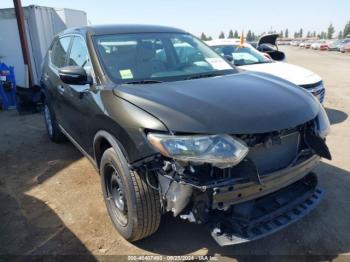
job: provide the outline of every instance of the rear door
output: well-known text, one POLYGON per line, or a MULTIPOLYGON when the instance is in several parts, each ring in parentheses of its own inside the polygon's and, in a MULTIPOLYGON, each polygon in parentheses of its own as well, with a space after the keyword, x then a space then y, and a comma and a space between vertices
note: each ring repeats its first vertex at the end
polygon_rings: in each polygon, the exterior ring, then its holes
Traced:
POLYGON ((48 88, 48 95, 49 101, 54 110, 58 124, 67 129, 68 129, 66 106, 65 105, 64 93, 66 84, 62 82, 59 76, 59 69, 66 66, 68 62, 68 54, 71 44, 72 36, 65 36, 57 39, 54 43, 49 53, 48 58, 49 59, 47 69, 45 70, 44 77, 45 84, 48 88))

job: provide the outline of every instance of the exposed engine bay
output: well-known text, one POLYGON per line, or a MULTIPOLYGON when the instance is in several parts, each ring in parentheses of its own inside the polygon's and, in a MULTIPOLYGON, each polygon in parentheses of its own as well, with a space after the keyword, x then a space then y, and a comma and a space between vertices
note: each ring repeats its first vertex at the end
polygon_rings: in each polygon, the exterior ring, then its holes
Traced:
POLYGON ((292 222, 306 213, 301 211, 292 211, 305 200, 313 206, 320 200, 323 191, 317 188, 317 177, 310 171, 318 164, 320 157, 331 158, 325 139, 316 133, 316 121, 310 121, 297 127, 263 134, 236 135, 236 137, 248 146, 249 151, 241 162, 233 166, 216 166, 212 164, 180 161, 159 155, 147 160, 135 167, 140 172, 145 172, 148 184, 159 191, 161 198, 163 212, 172 212, 174 216, 178 216, 191 222, 208 225, 216 241, 221 245, 235 244, 258 238, 273 232, 292 222), (283 219, 276 224, 268 225, 272 220, 282 215, 283 219), (311 195, 315 199, 308 199, 311 195))

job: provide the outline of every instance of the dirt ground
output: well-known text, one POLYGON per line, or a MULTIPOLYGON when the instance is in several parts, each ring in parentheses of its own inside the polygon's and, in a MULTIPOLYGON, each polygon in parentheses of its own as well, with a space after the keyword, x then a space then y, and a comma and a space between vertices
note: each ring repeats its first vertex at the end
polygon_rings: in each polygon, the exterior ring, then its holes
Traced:
MULTIPOLYGON (((109 219, 103 202, 99 178, 92 165, 70 143, 56 144, 49 142, 45 132, 44 123, 40 114, 20 116, 14 111, 0 112, 0 255, 84 255, 91 260, 105 260, 107 255, 145 255, 150 254, 173 255, 215 255, 224 258, 234 258, 239 261, 246 261, 257 255, 264 255, 261 260, 333 260, 341 261, 350 260, 350 163, 349 159, 350 137, 350 128, 348 116, 350 112, 350 56, 337 53, 303 50, 293 47, 284 47, 288 62, 303 66, 316 72, 323 77, 327 91, 325 105, 332 124, 332 132, 327 141, 333 155, 333 161, 323 161, 317 169, 321 186, 326 189, 325 199, 315 210, 301 221, 269 237, 249 243, 228 247, 219 247, 202 226, 194 225, 170 216, 164 218, 157 233, 146 239, 132 244, 122 239, 114 229, 109 219)), ((126 257, 107 257, 114 258, 128 259, 126 257)))

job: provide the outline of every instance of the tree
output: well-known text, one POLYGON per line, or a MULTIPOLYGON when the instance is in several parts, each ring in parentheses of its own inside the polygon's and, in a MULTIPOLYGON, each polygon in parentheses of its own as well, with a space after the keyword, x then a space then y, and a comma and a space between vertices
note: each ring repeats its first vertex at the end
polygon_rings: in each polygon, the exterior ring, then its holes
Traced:
POLYGON ((289 36, 289 30, 287 28, 285 31, 285 38, 288 38, 289 36))
POLYGON ((343 32, 343 37, 347 37, 345 36, 350 35, 350 20, 345 26, 343 32))
POLYGON ((311 36, 311 32, 309 30, 307 33, 307 38, 310 38, 311 36))
POLYGON ((230 30, 228 36, 228 38, 234 38, 234 35, 232 30, 230 30))
POLYGON ((239 38, 239 35, 237 30, 235 30, 234 34, 234 38, 239 38))
POLYGON ((316 35, 316 31, 314 31, 312 35, 312 37, 314 37, 315 38, 317 34, 316 35))
POLYGON ((343 33, 344 32, 340 31, 339 30, 338 39, 342 39, 343 37, 343 33))
POLYGON ((225 37, 225 36, 224 32, 221 32, 219 36, 219 39, 224 39, 225 37))
POLYGON ((298 33, 296 31, 294 34, 294 38, 298 38, 298 33))
POLYGON ((282 31, 281 29, 279 37, 280 36, 282 39, 284 36, 283 29, 282 31))
POLYGON ((199 38, 203 41, 207 41, 208 39, 204 32, 200 35, 202 36, 199 38))
POLYGON ((207 41, 209 41, 213 40, 213 39, 210 35, 207 39, 207 41))
POLYGON ((253 35, 251 31, 252 30, 248 30, 246 37, 246 40, 249 41, 253 41, 254 39, 253 40, 253 35))
POLYGON ((299 37, 302 38, 303 36, 303 31, 302 27, 299 31, 299 37))
POLYGON ((327 31, 327 39, 332 39, 333 37, 333 35, 335 31, 334 26, 331 24, 333 23, 331 23, 328 28, 327 31))

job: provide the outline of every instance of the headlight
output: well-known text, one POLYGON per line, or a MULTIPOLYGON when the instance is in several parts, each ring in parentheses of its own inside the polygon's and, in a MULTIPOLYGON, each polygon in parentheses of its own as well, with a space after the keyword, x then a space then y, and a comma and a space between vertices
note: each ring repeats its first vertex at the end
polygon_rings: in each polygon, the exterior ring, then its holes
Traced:
POLYGON ((320 137, 324 138, 329 134, 330 130, 330 123, 326 112, 322 105, 321 107, 320 105, 320 111, 316 119, 317 128, 317 132, 320 137))
POLYGON ((249 149, 244 142, 228 135, 214 135, 204 136, 200 135, 188 136, 178 136, 161 134, 149 133, 147 137, 149 141, 162 155, 182 161, 188 161, 198 163, 209 163, 215 166, 222 168, 230 167, 238 164, 247 154, 249 149))

